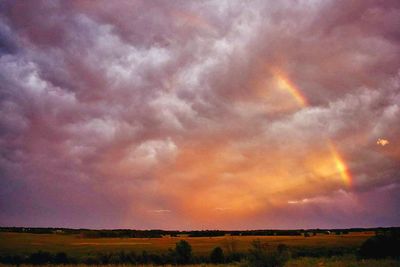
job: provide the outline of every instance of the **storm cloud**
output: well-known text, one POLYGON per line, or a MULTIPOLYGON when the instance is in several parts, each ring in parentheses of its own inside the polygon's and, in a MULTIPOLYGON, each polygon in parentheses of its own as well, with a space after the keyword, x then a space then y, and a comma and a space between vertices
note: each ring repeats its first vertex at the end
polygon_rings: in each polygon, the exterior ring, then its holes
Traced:
POLYGON ((400 2, 395 0, 320 1, 316 0, 281 1, 1 1, 0 7, 0 226, 52 226, 102 228, 224 229, 398 226, 400 221, 400 2), (386 140, 386 145, 379 145, 379 140, 386 140))

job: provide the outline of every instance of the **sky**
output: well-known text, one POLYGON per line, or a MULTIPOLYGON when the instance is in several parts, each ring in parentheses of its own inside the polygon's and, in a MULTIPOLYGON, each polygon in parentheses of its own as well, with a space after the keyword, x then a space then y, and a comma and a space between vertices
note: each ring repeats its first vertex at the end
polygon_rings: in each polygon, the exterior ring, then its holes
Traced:
POLYGON ((161 229, 280 229, 400 226, 400 2, 396 0, 290 0, 131 1, 85 0, 63 1, 4 1, 0 1, 0 226, 161 229))

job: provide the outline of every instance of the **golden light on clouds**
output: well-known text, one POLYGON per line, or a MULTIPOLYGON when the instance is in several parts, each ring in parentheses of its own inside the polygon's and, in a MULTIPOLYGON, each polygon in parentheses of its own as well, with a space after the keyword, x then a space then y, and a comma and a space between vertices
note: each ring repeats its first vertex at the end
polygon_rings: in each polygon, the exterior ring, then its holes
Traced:
POLYGON ((389 144, 390 143, 387 139, 379 138, 376 143, 381 146, 385 146, 389 144))
POLYGON ((339 153, 335 146, 332 142, 329 142, 329 144, 334 163, 335 163, 336 169, 337 171, 340 175, 343 181, 347 186, 351 186, 351 181, 352 183, 350 172, 345 162, 342 157, 339 153))

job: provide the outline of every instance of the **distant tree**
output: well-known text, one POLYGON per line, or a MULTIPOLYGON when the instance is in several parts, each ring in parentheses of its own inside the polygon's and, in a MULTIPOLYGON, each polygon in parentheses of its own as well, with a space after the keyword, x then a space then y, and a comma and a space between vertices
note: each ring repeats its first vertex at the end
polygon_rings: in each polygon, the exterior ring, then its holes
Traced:
POLYGON ((182 264, 186 264, 190 262, 192 257, 192 250, 191 246, 187 241, 183 240, 182 240, 177 243, 176 244, 175 250, 176 254, 177 263, 182 264))
POLYGON ((211 251, 210 256, 210 261, 213 263, 223 263, 225 260, 224 254, 222 248, 218 247, 216 247, 211 251))

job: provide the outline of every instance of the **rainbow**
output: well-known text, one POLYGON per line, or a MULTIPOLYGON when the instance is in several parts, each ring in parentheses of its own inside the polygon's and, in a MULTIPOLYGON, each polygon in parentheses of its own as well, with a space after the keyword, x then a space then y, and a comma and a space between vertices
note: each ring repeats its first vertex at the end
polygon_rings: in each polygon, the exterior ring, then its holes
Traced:
MULTIPOLYGON (((308 101, 304 94, 302 92, 289 78, 281 69, 271 68, 271 72, 276 81, 279 88, 286 91, 294 98, 297 103, 301 108, 305 108, 309 106, 308 101)), ((334 143, 330 140, 327 141, 332 159, 333 165, 345 185, 350 187, 352 184, 352 177, 350 172, 343 158, 340 154, 337 148, 334 143)))
POLYGON ((331 153, 332 156, 337 170, 344 183, 348 186, 351 186, 352 184, 352 179, 351 174, 343 158, 339 153, 336 147, 331 140, 328 141, 331 153))
POLYGON ((274 72, 274 76, 276 80, 277 84, 279 88, 288 92, 296 101, 301 107, 306 107, 308 106, 308 102, 306 98, 298 87, 292 82, 290 80, 283 72, 276 70, 274 72))

